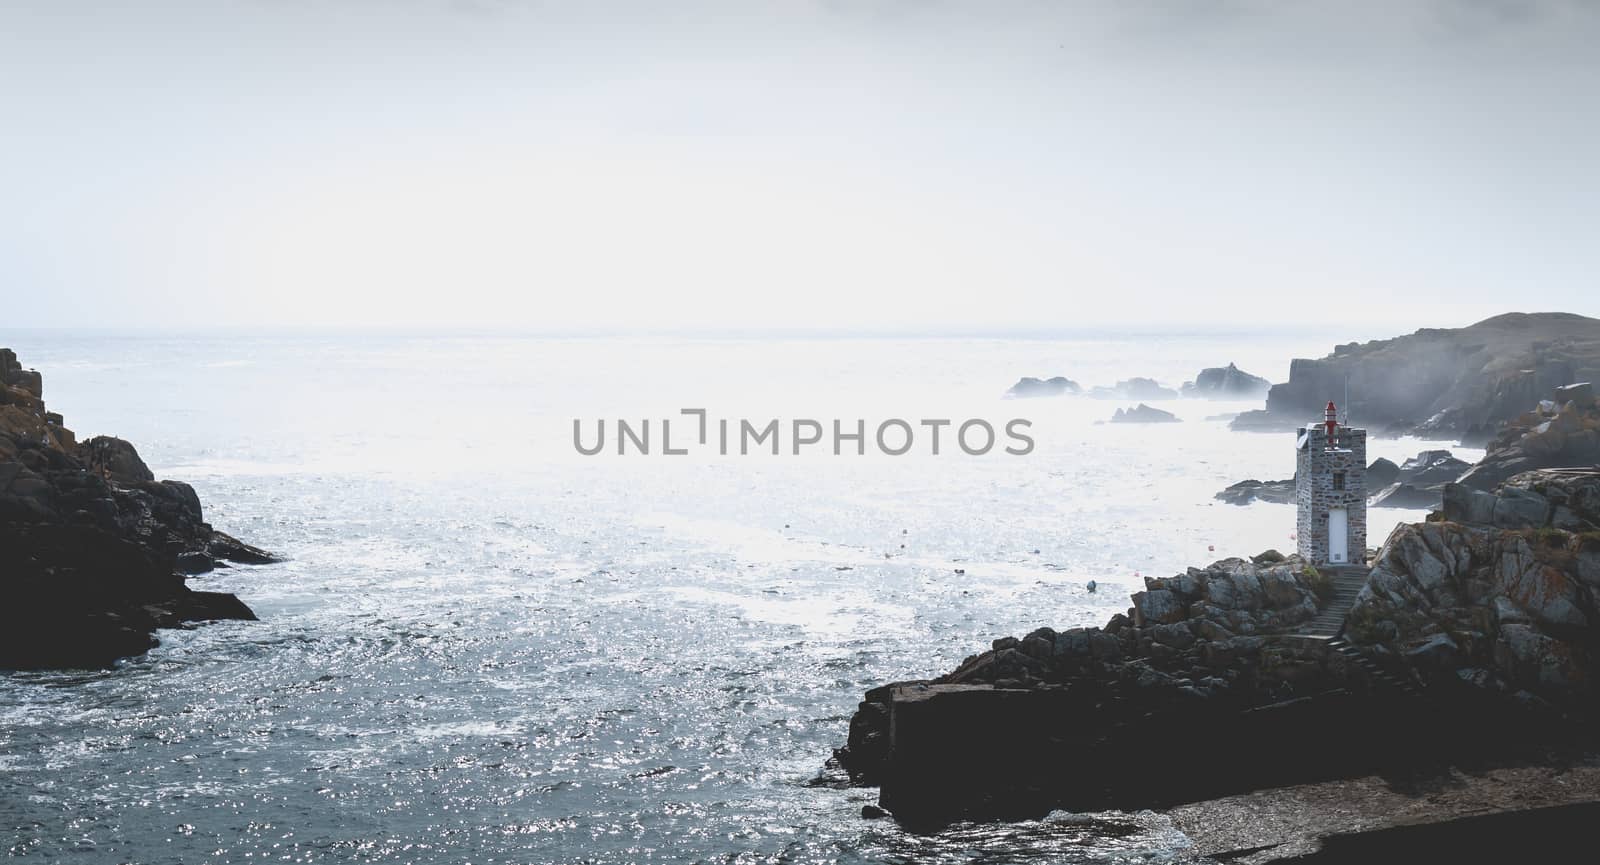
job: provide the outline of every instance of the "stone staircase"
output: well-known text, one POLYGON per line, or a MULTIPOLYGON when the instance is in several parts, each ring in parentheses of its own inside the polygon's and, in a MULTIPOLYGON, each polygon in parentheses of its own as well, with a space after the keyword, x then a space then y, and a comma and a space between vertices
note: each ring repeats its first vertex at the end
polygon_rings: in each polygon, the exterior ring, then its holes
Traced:
POLYGON ((1329 640, 1326 644, 1330 649, 1339 653, 1365 672, 1375 690, 1392 692, 1410 696, 1417 696, 1419 692, 1418 686, 1412 682, 1401 678, 1384 669, 1341 637, 1329 640))
POLYGON ((1303 636, 1327 640, 1335 639, 1342 631, 1345 619, 1354 604, 1357 595, 1366 582, 1370 572, 1369 568, 1358 566, 1323 566, 1321 570, 1332 574, 1334 585, 1334 595, 1314 619, 1305 625, 1299 633, 1303 636))
POLYGON ((1333 596, 1314 619, 1307 623, 1296 636, 1305 639, 1324 641, 1328 648, 1339 653, 1363 671, 1377 689, 1413 696, 1418 693, 1418 685, 1392 674, 1356 648, 1341 636, 1346 618, 1370 573, 1370 568, 1358 566, 1323 566, 1322 571, 1331 573, 1334 584, 1333 596))

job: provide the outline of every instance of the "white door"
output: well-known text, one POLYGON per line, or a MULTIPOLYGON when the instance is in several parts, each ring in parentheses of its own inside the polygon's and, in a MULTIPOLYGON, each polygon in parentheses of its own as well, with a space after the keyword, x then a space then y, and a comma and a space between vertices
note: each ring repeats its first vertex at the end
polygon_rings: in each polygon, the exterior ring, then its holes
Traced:
POLYGON ((1348 555, 1348 523, 1347 510, 1343 508, 1334 508, 1329 511, 1328 533, 1329 541, 1329 563, 1347 563, 1348 555))

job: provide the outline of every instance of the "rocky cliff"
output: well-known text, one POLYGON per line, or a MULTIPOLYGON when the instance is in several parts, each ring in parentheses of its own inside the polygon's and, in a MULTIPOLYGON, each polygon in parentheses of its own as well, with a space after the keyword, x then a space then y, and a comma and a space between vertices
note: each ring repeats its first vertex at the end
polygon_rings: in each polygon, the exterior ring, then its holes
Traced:
POLYGON ((1435 522, 1398 526, 1385 544, 1347 619, 1346 633, 1353 644, 1400 661, 1409 674, 1421 681, 1456 678, 1495 692, 1565 706, 1587 706, 1594 698, 1600 633, 1600 470, 1547 470, 1517 475, 1492 494, 1453 484, 1446 488, 1443 509, 1435 522))
POLYGON ((205 619, 254 618, 253 613, 233 595, 188 589, 184 574, 206 572, 222 561, 253 565, 276 561, 272 555, 217 531, 204 521, 198 494, 187 483, 156 480, 130 443, 105 436, 79 443, 60 415, 46 410, 41 374, 21 367, 11 349, 0 349, 0 593, 0 668, 77 667, 100 666, 155 646, 154 630, 205 619))
POLYGON ((1393 339, 1341 345, 1322 359, 1297 359, 1292 362, 1289 381, 1271 386, 1264 410, 1245 413, 1232 422, 1235 429, 1273 431, 1289 430, 1319 417, 1328 399, 1342 402, 1348 386, 1350 423, 1390 435, 1416 434, 1428 438, 1457 437, 1474 446, 1489 441, 1503 423, 1517 417, 1556 387, 1576 382, 1600 380, 1600 320, 1564 313, 1509 313, 1459 329, 1425 329, 1393 339))
POLYGON ((1425 760, 1459 764, 1535 759, 1554 743, 1591 745, 1595 712, 1596 593, 1600 588, 1600 472, 1523 475, 1492 494, 1450 487, 1442 521, 1396 527, 1370 567, 1324 572, 1271 552, 1251 561, 1228 559, 1166 579, 1148 579, 1129 611, 1099 628, 1039 629, 1021 638, 1003 638, 941 678, 888 685, 869 692, 851 721, 848 744, 836 752, 837 764, 855 783, 880 786, 880 804, 907 824, 1037 816, 1054 809, 1149 808, 1271 787, 1391 771, 1425 760))
POLYGON ((1488 447, 1483 461, 1460 477, 1461 483, 1478 490, 1490 490, 1517 474, 1536 469, 1582 467, 1600 467, 1600 403, 1591 382, 1582 382, 1555 389, 1549 399, 1542 400, 1531 410, 1510 421, 1488 447))

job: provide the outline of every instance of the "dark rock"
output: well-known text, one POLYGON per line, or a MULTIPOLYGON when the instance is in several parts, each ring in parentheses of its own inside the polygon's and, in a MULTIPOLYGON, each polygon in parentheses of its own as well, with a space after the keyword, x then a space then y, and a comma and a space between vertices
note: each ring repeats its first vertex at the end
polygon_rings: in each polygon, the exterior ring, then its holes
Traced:
POLYGON ((0 572, 7 601, 0 608, 0 669, 100 667, 126 655, 140 654, 155 645, 154 630, 199 618, 255 618, 233 595, 191 592, 159 553, 95 527, 43 524, 0 524, 0 572))
POLYGON ((270 554, 214 530, 204 522, 199 497, 190 485, 174 481, 158 482, 130 442, 99 436, 79 444, 57 414, 45 410, 38 373, 20 370, 10 350, 0 352, 0 608, 0 668, 101 667, 121 657, 138 654, 155 645, 154 631, 208 619, 254 619, 254 614, 233 595, 188 590, 183 574, 208 571, 219 556, 243 563, 276 561, 270 554))
POLYGON ((1475 489, 1489 491, 1520 473, 1538 469, 1581 467, 1600 465, 1600 402, 1595 399, 1587 383, 1554 390, 1557 399, 1528 404, 1534 407, 1506 424, 1501 432, 1487 447, 1484 460, 1460 477, 1460 482, 1475 489))
MULTIPOLYGON (((1392 481, 1380 487, 1369 472, 1367 488, 1380 490, 1369 499, 1369 506, 1415 509, 1432 509, 1440 507, 1444 488, 1471 468, 1471 464, 1457 458, 1449 450, 1427 450, 1393 468, 1392 481)), ((1391 476, 1388 467, 1395 464, 1386 460, 1379 460, 1388 465, 1381 468, 1383 476, 1391 476)))
POLYGON ((1552 514, 1551 504, 1545 497, 1530 489, 1507 486, 1500 491, 1495 509, 1494 521, 1495 525, 1507 528, 1535 528, 1547 525, 1552 514))
POLYGON ((1185 383, 1181 389, 1182 396, 1215 399, 1250 399, 1264 397, 1272 385, 1267 379, 1247 373, 1237 368, 1232 362, 1224 368, 1208 368, 1202 371, 1193 382, 1185 383))
POLYGON ((1233 484, 1215 495, 1216 499, 1232 505, 1247 505, 1255 501, 1282 504, 1294 503, 1295 499, 1295 481, 1292 479, 1264 482, 1252 479, 1233 484))
POLYGON ((182 573, 192 575, 207 573, 215 569, 215 562, 208 553, 199 551, 188 551, 178 555, 175 561, 175 567, 182 573))
POLYGON ((97 436, 79 444, 79 457, 90 471, 112 480, 123 483, 138 483, 155 481, 155 476, 141 458, 132 444, 122 439, 108 436, 97 436))
POLYGON ((1182 603, 1173 592, 1163 589, 1135 593, 1132 597, 1136 613, 1134 622, 1141 627, 1161 623, 1169 623, 1181 620, 1186 614, 1182 603))
POLYGON ((1447 634, 1439 634, 1406 651, 1405 656, 1407 663, 1413 666, 1424 666, 1439 670, 1456 670, 1460 659, 1459 648, 1453 639, 1447 634))
POLYGON ((1366 485, 1368 489, 1382 489, 1399 480, 1401 467, 1386 458, 1379 458, 1367 467, 1366 485))
POLYGON ((39 372, 31 370, 14 369, 5 375, 4 384, 11 386, 23 391, 36 399, 43 400, 42 389, 42 378, 39 372))
POLYGON ((1420 489, 1410 484, 1396 482, 1381 490, 1369 500, 1369 507, 1384 507, 1414 509, 1430 509, 1438 507, 1441 501, 1441 493, 1430 490, 1420 489))
POLYGON ((252 610, 231 593, 226 593, 203 591, 190 591, 184 598, 183 614, 185 621, 234 620, 256 621, 257 617, 252 610))
POLYGON ((1501 638, 1498 675, 1551 698, 1545 669, 1519 671, 1512 667, 1534 655, 1563 669, 1557 678, 1567 697, 1588 693, 1576 665, 1585 665, 1587 653, 1565 642, 1587 630, 1596 612, 1591 594, 1584 588, 1582 535, 1572 535, 1550 526, 1557 508, 1563 506, 1575 527, 1600 528, 1600 472, 1544 472, 1523 474, 1492 494, 1453 484, 1445 490, 1444 522, 1400 526, 1381 550, 1368 585, 1350 615, 1359 624, 1355 635, 1403 649, 1424 644, 1440 631, 1459 635, 1477 629, 1484 652, 1498 621, 1501 638), (1378 636, 1370 625, 1380 620, 1394 627, 1387 636, 1378 636))
POLYGON ((1181 621, 1168 624, 1156 625, 1151 628, 1152 639, 1157 643, 1181 650, 1193 645, 1196 639, 1193 629, 1186 622, 1181 621))
MULTIPOLYGON (((1456 458, 1447 450, 1423 451, 1400 466, 1386 459, 1375 460, 1369 468, 1366 486, 1380 491, 1369 499, 1369 506, 1417 509, 1431 509, 1439 506, 1445 484, 1453 481, 1469 468, 1470 464, 1456 458)), ((1264 482, 1253 480, 1241 481, 1216 494, 1214 498, 1230 504, 1247 505, 1254 501, 1287 504, 1296 502, 1296 485, 1293 479, 1264 482)))
POLYGON ((1077 394, 1081 392, 1081 388, 1077 383, 1063 377, 1057 376, 1046 380, 1030 377, 1023 377, 1006 392, 1006 397, 1019 398, 1030 398, 1047 397, 1077 394))
POLYGON ((1124 410, 1119 408, 1111 419, 1111 423, 1155 423, 1180 422, 1179 418, 1169 412, 1152 407, 1144 403, 1140 403, 1136 408, 1124 410))
POLYGON ((225 533, 213 530, 206 548, 207 552, 214 558, 228 561, 236 564, 253 565, 271 564, 282 561, 282 559, 260 548, 244 543, 225 533))
MULTIPOLYGON (((1463 473, 1472 468, 1472 464, 1457 458, 1448 450, 1427 450, 1401 464, 1396 480, 1405 482, 1416 486, 1442 489, 1443 484, 1456 481, 1463 473)), ((1373 486, 1369 481, 1369 487, 1373 486)))
POLYGON ((1264 409, 1239 412, 1229 424, 1231 430, 1243 432, 1270 433, 1283 433, 1294 432, 1304 427, 1306 422, 1305 417, 1293 417, 1272 413, 1264 409))
POLYGON ((1098 386, 1091 389, 1090 395, 1096 398, 1136 400, 1161 400, 1178 398, 1178 391, 1162 386, 1153 379, 1137 377, 1121 381, 1112 387, 1098 386))
POLYGON ((170 493, 172 497, 182 505, 186 514, 196 522, 203 520, 202 507, 198 495, 191 485, 180 481, 170 480, 164 480, 159 483, 170 493))

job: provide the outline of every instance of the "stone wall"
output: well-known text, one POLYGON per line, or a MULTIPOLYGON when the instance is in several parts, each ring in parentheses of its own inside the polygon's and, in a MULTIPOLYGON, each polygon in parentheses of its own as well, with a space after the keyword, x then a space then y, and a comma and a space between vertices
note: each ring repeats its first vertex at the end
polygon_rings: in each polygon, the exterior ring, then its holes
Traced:
POLYGON ((1328 513, 1331 508, 1345 507, 1348 516, 1347 561, 1352 564, 1364 564, 1366 548, 1366 430, 1341 426, 1336 429, 1332 450, 1329 446, 1326 428, 1320 425, 1305 427, 1306 445, 1297 451, 1296 499, 1297 507, 1297 548, 1302 558, 1314 564, 1329 563, 1329 542, 1328 513), (1342 488, 1336 488, 1335 477, 1339 472, 1344 474, 1342 488))

